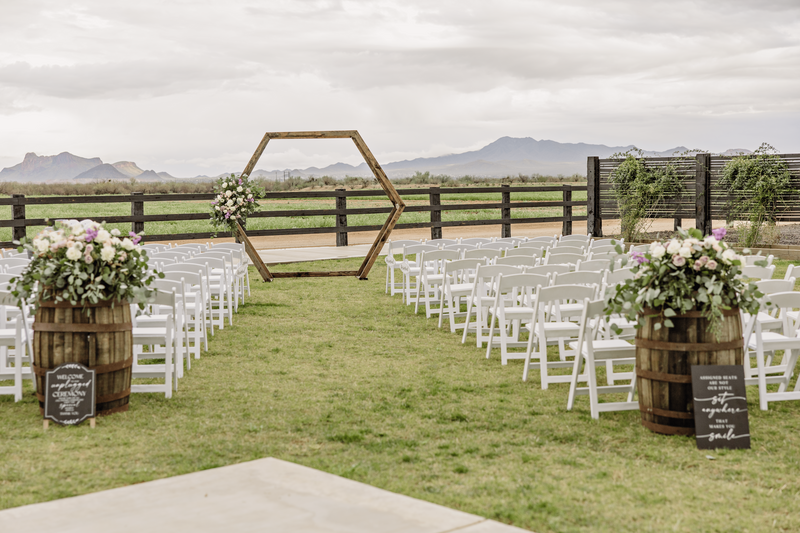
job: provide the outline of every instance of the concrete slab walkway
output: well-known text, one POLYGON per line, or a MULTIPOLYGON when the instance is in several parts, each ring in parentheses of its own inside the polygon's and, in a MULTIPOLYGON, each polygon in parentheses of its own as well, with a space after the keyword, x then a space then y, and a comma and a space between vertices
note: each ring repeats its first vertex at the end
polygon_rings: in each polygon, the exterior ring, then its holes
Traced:
POLYGON ((253 461, 95 493, 0 511, 0 531, 34 533, 140 533, 217 532, 235 533, 250 532, 335 533, 353 532, 376 533, 515 533, 523 530, 477 516, 390 492, 310 468, 272 458, 253 461))

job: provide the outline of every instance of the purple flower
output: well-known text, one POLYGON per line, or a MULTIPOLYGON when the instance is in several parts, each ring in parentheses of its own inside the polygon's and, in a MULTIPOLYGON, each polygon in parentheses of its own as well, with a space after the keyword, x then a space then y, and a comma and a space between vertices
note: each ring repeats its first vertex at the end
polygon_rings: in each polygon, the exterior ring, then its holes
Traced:
POLYGON ((98 230, 90 228, 86 230, 86 234, 85 238, 86 242, 90 242, 94 240, 97 236, 98 234, 98 230))
POLYGON ((224 218, 226 219, 230 218, 230 213, 225 213, 225 214, 224 218))
POLYGON ((722 227, 724 228, 719 228, 712 230, 712 234, 718 241, 723 239, 726 236, 727 232, 726 228, 722 227))
POLYGON ((243 184, 243 180, 241 178, 238 180, 238 184, 241 185, 243 184))
POLYGON ((649 261, 642 252, 635 251, 631 253, 631 259, 635 261, 640 265, 649 261))

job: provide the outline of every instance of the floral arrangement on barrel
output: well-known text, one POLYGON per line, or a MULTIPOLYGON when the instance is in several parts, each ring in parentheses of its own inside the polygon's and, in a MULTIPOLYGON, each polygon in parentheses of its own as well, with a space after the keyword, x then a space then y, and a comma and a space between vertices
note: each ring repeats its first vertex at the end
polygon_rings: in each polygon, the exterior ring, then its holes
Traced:
POLYGON ((30 301, 66 301, 75 306, 109 300, 113 302, 138 301, 141 308, 149 292, 147 288, 157 276, 164 277, 148 270, 146 251, 138 244, 142 236, 132 232, 124 237, 118 229, 107 230, 104 223, 98 223, 91 220, 62 220, 43 230, 31 241, 24 239, 20 242, 19 252, 28 251, 32 259, 27 269, 19 276, 11 279, 14 297, 30 301))
MULTIPOLYGON (((758 311, 759 300, 763 295, 753 283, 748 283, 740 276, 742 261, 740 257, 724 240, 726 230, 722 228, 711 231, 712 235, 705 236, 697 229, 679 230, 679 236, 665 242, 653 242, 646 253, 634 251, 631 255, 634 277, 616 286, 606 310, 607 315, 620 314, 637 323, 637 328, 644 325, 644 313, 655 319, 654 329, 675 327, 670 318, 696 309, 709 321, 708 330, 718 336, 723 317, 723 311, 738 308, 752 315, 758 311)), ((617 244, 617 252, 622 253, 621 247, 617 244)))
POLYGON ((214 186, 215 197, 211 204, 211 223, 216 228, 227 228, 231 233, 235 233, 235 225, 237 221, 245 228, 247 217, 256 211, 259 206, 258 199, 263 198, 264 194, 262 190, 251 183, 249 176, 243 175, 237 177, 233 173, 231 176, 220 178, 214 186))

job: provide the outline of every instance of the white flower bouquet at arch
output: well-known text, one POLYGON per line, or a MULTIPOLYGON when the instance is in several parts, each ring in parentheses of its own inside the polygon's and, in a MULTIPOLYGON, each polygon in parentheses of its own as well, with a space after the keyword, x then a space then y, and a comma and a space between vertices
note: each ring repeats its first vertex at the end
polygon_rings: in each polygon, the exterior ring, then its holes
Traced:
POLYGON ((631 253, 634 277, 617 286, 610 298, 606 311, 607 315, 620 314, 637 323, 637 328, 643 326, 645 313, 655 319, 654 329, 674 327, 671 318, 696 309, 708 320, 708 330, 717 335, 723 319, 723 311, 738 308, 752 315, 758 311, 759 305, 758 299, 763 296, 754 283, 748 283, 740 276, 742 261, 733 249, 724 241, 726 230, 721 228, 704 237, 698 229, 679 230, 679 237, 665 242, 653 242, 646 253, 636 252, 631 253))
POLYGON ((12 279, 13 294, 19 299, 31 301, 65 301, 75 306, 97 303, 101 301, 123 302, 136 300, 143 302, 149 292, 147 286, 158 276, 148 270, 146 251, 138 244, 142 237, 132 232, 123 237, 118 229, 107 230, 104 224, 88 220, 64 220, 44 229, 32 241, 22 240, 19 250, 30 252, 32 259, 30 265, 21 275, 12 279))
POLYGON ((221 177, 213 187, 216 195, 211 204, 211 223, 216 228, 226 228, 233 234, 237 220, 245 227, 247 217, 256 211, 260 205, 257 200, 263 197, 263 192, 251 182, 249 176, 245 175, 238 177, 231 173, 231 177, 221 177))

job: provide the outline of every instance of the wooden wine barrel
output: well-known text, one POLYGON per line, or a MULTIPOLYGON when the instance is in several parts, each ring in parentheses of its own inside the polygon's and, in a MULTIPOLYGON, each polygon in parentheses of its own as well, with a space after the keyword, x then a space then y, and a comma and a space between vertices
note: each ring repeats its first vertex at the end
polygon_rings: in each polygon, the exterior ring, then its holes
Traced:
POLYGON ((642 424, 653 432, 670 435, 691 435, 695 433, 691 376, 691 365, 742 365, 744 355, 741 322, 738 308, 724 312, 718 338, 708 330, 708 321, 697 310, 671 318, 674 328, 654 329, 655 319, 646 317, 654 311, 645 310, 645 325, 636 332, 636 373, 642 424))
POLYGON ((101 416, 128 410, 131 385, 131 373, 133 360, 131 315, 128 301, 118 302, 105 301, 92 304, 74 306, 67 302, 55 303, 51 300, 39 302, 33 326, 34 371, 36 375, 39 404, 43 412, 44 406, 45 375, 47 371, 67 362, 79 362, 96 372, 96 415, 101 416))

